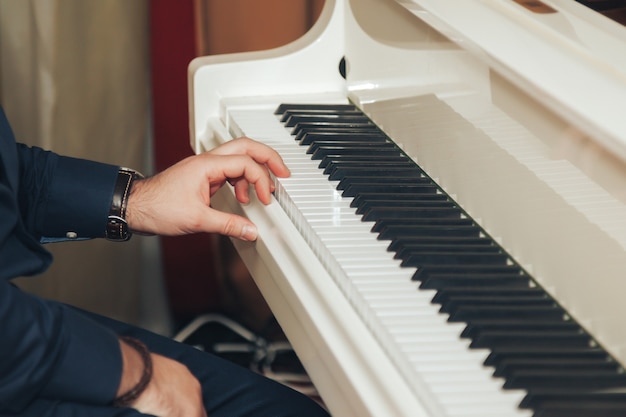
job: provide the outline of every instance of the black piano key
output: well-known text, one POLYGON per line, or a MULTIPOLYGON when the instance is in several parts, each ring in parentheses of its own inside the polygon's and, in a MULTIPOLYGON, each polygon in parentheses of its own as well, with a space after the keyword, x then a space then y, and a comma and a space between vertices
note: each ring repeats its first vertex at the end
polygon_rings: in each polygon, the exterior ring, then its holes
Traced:
POLYGON ((477 265, 506 265, 509 258, 506 254, 498 252, 482 252, 477 250, 471 251, 455 250, 451 250, 439 252, 433 250, 419 253, 412 253, 402 260, 401 265, 407 267, 419 267, 427 269, 432 265, 454 265, 458 266, 477 265))
POLYGON ((506 361, 519 360, 530 360, 534 361, 547 360, 564 360, 568 359, 575 360, 598 360, 611 361, 610 357, 605 350, 598 347, 574 347, 554 349, 549 348, 530 350, 516 346, 510 347, 502 347, 497 350, 491 351, 485 360, 484 365, 493 367, 497 367, 506 361))
POLYGON ((330 165, 335 164, 341 163, 347 161, 364 164, 364 165, 375 162, 379 161, 382 159, 389 162, 395 162, 400 163, 405 162, 409 160, 409 158, 403 155, 391 156, 367 155, 329 155, 323 158, 322 159, 319 164, 319 168, 323 169, 330 165))
POLYGON ((403 196, 409 196, 415 194, 421 194, 426 192, 430 192, 430 179, 422 177, 413 177, 413 181, 409 181, 400 176, 402 182, 396 182, 396 179, 388 178, 384 181, 376 180, 370 181, 370 184, 362 182, 361 177, 344 177, 339 183, 337 187, 343 197, 357 197, 363 193, 385 193, 390 192, 395 193, 398 197, 403 196))
POLYGON ((509 305, 513 306, 522 305, 555 305, 555 301, 551 297, 547 296, 544 292, 536 293, 520 291, 491 291, 479 290, 462 294, 448 295, 443 302, 437 303, 442 305, 441 311, 445 312, 452 311, 458 306, 487 305, 509 305))
POLYGON ((289 109, 285 109, 281 114, 280 121, 284 123, 288 121, 291 116, 306 115, 330 115, 338 117, 351 116, 358 116, 362 117, 363 115, 361 111, 353 107, 354 108, 339 109, 335 109, 319 108, 315 109, 311 108, 305 109, 297 109, 293 108, 289 109))
POLYGON ((428 198, 419 199, 409 200, 399 200, 389 201, 383 200, 367 202, 363 203, 361 206, 357 207, 356 214, 365 214, 371 211, 379 209, 387 209, 391 210, 395 208, 452 208, 457 207, 455 203, 444 198, 436 198, 439 197, 445 197, 435 194, 428 198))
POLYGON ((352 104, 315 104, 303 103, 305 104, 297 103, 281 103, 277 108, 273 114, 282 115, 285 111, 290 110, 306 110, 313 111, 320 110, 337 111, 354 110, 358 108, 352 104))
MULTIPOLYGON (((351 154, 353 149, 359 150, 363 148, 368 149, 386 149, 388 148, 397 150, 396 145, 391 142, 371 142, 364 140, 346 140, 342 141, 324 140, 326 141, 321 140, 310 143, 306 150, 306 154, 313 155, 320 149, 333 149, 339 154, 351 154)), ((354 152, 354 154, 359 154, 358 152, 354 152)))
POLYGON ((603 412, 611 410, 615 411, 619 411, 623 414, 613 414, 609 416, 626 416, 626 390, 604 390, 597 392, 559 389, 558 387, 553 387, 548 389, 535 389, 530 391, 525 397, 520 404, 520 408, 527 409, 531 408, 540 410, 544 409, 549 410, 546 414, 539 411, 535 416, 552 417, 566 417, 577 416, 572 413, 579 409, 583 409, 586 413, 594 412, 590 414, 582 414, 583 416, 602 417, 608 416, 603 412), (554 414, 557 410, 570 412, 570 414, 554 414))
POLYGON ((350 163, 334 164, 326 168, 323 172, 326 175, 328 175, 330 180, 340 180, 347 176, 366 176, 385 177, 392 178, 398 176, 406 176, 410 174, 420 177, 424 174, 419 170, 413 170, 413 163, 378 162, 374 162, 366 165, 350 163))
POLYGON ((298 140, 300 145, 305 146, 309 146, 313 143, 321 141, 325 142, 334 141, 338 142, 349 141, 358 141, 362 142, 364 141, 381 143, 379 142, 388 142, 389 140, 386 135, 380 133, 375 131, 356 133, 356 129, 353 129, 353 132, 348 133, 332 131, 312 131, 296 136, 296 140, 298 140))
MULTIPOLYGON (((381 200, 389 201, 400 200, 420 200, 428 196, 428 198, 445 199, 450 199, 447 195, 439 193, 439 189, 436 185, 420 184, 424 186, 420 188, 421 193, 408 193, 374 192, 361 192, 353 198, 350 204, 351 207, 358 207, 369 202, 375 202, 381 200)), ((411 177, 400 177, 403 178, 413 178, 411 177)), ((349 177, 344 180, 349 181, 349 177)), ((359 179, 364 177, 355 177, 359 179)), ((417 180, 421 182, 422 178, 417 180)), ((341 184, 343 180, 338 183, 341 184)))
POLYGON ((337 120, 333 122, 301 122, 292 127, 291 134, 297 136, 300 132, 305 131, 310 131, 314 129, 366 129, 370 128, 374 125, 370 122, 357 123, 337 120))
POLYGON ((457 243, 453 245, 440 242, 439 243, 427 242, 425 243, 415 243, 403 245, 400 249, 396 251, 394 258, 405 260, 413 256, 418 256, 423 253, 435 252, 450 253, 493 253, 501 254, 502 253, 499 247, 489 244, 457 243))
POLYGON ((400 239, 396 239, 392 240, 388 247, 388 251, 399 253, 412 245, 446 245, 450 246, 459 245, 488 245, 486 246, 493 245, 493 241, 489 238, 477 236, 454 236, 450 237, 446 236, 413 236, 400 239))
POLYGON ((376 126, 372 124, 369 124, 358 127, 338 127, 328 126, 322 127, 313 125, 303 126, 300 127, 297 134, 293 135, 296 142, 300 142, 304 136, 310 133, 330 133, 353 134, 369 134, 373 133, 378 134, 382 134, 376 126))
MULTIPOLYGON (((472 296, 484 296, 505 297, 509 296, 520 297, 528 297, 547 296, 544 290, 538 287, 531 286, 524 288, 500 288, 496 287, 492 288, 454 287, 438 291, 433 298, 431 302, 438 304, 442 304, 455 297, 472 296)), ((493 321, 487 321, 482 325, 487 326, 492 324, 498 327, 500 324, 495 317, 493 321)), ((516 326, 516 322, 510 322, 504 325, 516 326)), ((467 328, 465 332, 469 333, 472 330, 467 328)), ((552 325, 549 322, 545 325, 552 325)), ((486 239, 488 243, 491 240, 486 239)))
POLYGON ((393 258, 401 260, 401 266, 412 266, 420 268, 427 268, 431 265, 443 264, 451 266, 464 265, 462 266, 481 265, 505 265, 507 261, 507 256, 501 252, 499 248, 495 246, 482 245, 456 245, 451 247, 447 245, 412 245, 411 247, 403 249, 395 254, 393 258))
POLYGON ((625 414, 625 408, 624 406, 597 404, 590 405, 590 408, 584 408, 575 404, 569 404, 564 406, 558 403, 556 406, 551 405, 547 405, 533 414, 533 417, 616 417, 623 417, 625 414))
POLYGON ((529 370, 560 370, 564 369, 577 370, 589 370, 596 369, 609 370, 615 372, 622 372, 620 365, 613 361, 602 360, 598 359, 574 358, 529 359, 523 358, 504 360, 495 368, 493 375, 497 377, 507 378, 514 373, 524 369, 529 370))
POLYGON ((475 348, 496 348, 506 346, 525 346, 531 348, 542 346, 578 346, 582 347, 589 346, 591 339, 588 335, 574 331, 564 331, 560 332, 546 331, 510 331, 512 330, 488 331, 486 330, 479 333, 479 335, 472 339, 470 347, 475 348))
POLYGON ((448 322, 470 322, 476 319, 483 319, 496 316, 509 319, 546 320, 553 320, 563 316, 565 313, 561 308, 555 305, 539 305, 535 306, 531 305, 503 305, 488 306, 482 305, 461 305, 449 314, 448 322))
POLYGON ((471 219, 463 218, 439 218, 437 219, 414 219, 410 222, 406 222, 398 221, 394 223, 393 220, 384 221, 377 221, 372 228, 372 232, 379 233, 378 240, 400 240, 404 238, 421 237, 478 237, 481 233, 480 229, 476 227, 471 219))
MULTIPOLYGON (((356 197, 362 193, 385 193, 389 192, 394 193, 399 197, 405 195, 427 193, 433 193, 437 191, 429 183, 421 184, 417 180, 415 184, 370 184, 356 183, 348 185, 342 192, 342 197, 356 197)), ((419 173, 415 173, 415 178, 419 180, 419 173)), ((406 175, 407 173, 402 174, 406 175)))
POLYGON ((413 278, 415 281, 421 281, 420 288, 431 290, 439 290, 453 286, 463 285, 475 288, 496 287, 524 287, 528 285, 528 277, 516 274, 468 274, 464 275, 460 274, 438 274, 421 277, 416 273, 413 278))
POLYGON ((461 210, 454 204, 448 205, 441 203, 441 206, 429 207, 422 207, 418 206, 410 207, 372 207, 363 214, 362 221, 383 221, 386 219, 411 219, 415 218, 419 219, 442 218, 461 218, 462 214, 461 210))
POLYGON ((325 166, 322 172, 326 175, 336 176, 338 175, 367 176, 371 176, 366 168, 371 168, 381 170, 385 168, 389 168, 400 172, 394 172, 394 176, 416 176, 413 172, 417 172, 421 175, 424 175, 422 171, 416 168, 413 162, 405 160, 403 161, 399 161, 395 158, 390 160, 383 159, 379 160, 372 158, 364 164, 363 161, 332 161, 325 166), (341 170, 344 169, 346 173, 342 175, 341 170))
POLYGON ((518 275, 528 280, 530 279, 519 266, 513 264, 499 265, 483 265, 467 264, 465 265, 429 265, 418 269, 413 276, 413 280, 423 280, 439 276, 449 275, 451 279, 458 275, 460 277, 465 276, 473 280, 483 277, 487 280, 503 275, 509 276, 514 275, 518 275))
POLYGON ((343 154, 360 155, 372 155, 383 156, 385 155, 396 156, 400 154, 400 152, 394 144, 385 142, 383 143, 374 143, 366 144, 354 142, 355 146, 346 146, 334 144, 322 145, 316 145, 314 150, 310 152, 312 160, 320 160, 329 155, 343 154))
MULTIPOLYGON (((355 176, 346 176, 341 179, 335 188, 341 191, 345 190, 353 184, 358 184, 362 186, 372 185, 393 185, 397 186, 400 185, 413 186, 417 185, 429 187, 426 191, 433 194, 422 199, 428 198, 431 201, 437 200, 442 201, 447 200, 446 196, 439 194, 435 196, 436 188, 430 184, 430 180, 424 177, 406 176, 399 176, 389 177, 385 176, 377 177, 355 176)), ((402 195, 408 198, 402 201, 410 201, 409 199, 417 201, 419 196, 424 193, 416 194, 402 193, 404 194, 394 194, 394 200, 401 200, 402 195)), ((351 201, 351 207, 357 207, 359 201, 364 201, 364 204, 383 200, 371 199, 355 199, 351 201)), ((357 193, 360 195, 365 193, 357 193)))
POLYGON ((626 374, 622 373, 618 373, 611 370, 563 370, 559 371, 549 370, 520 370, 507 378, 502 388, 509 389, 526 389, 555 387, 576 389, 597 390, 626 386, 626 374))
POLYGON ((284 120, 285 127, 294 127, 301 123, 310 123, 308 124, 317 123, 322 124, 331 123, 335 123, 338 121, 343 124, 372 124, 368 117, 361 115, 353 115, 331 114, 320 113, 318 114, 292 114, 284 120))

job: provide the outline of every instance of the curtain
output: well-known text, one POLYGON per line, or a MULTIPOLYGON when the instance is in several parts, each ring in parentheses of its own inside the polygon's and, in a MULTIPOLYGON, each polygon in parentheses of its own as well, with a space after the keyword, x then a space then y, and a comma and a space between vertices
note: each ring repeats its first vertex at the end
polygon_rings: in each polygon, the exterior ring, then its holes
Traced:
MULTIPOLYGON (((145 171, 150 169, 146 149, 149 119, 148 0, 0 0, 0 100, 20 141, 50 149, 58 153, 122 165, 145 171)), ((142 319, 142 306, 151 300, 141 300, 142 262, 145 246, 140 238, 133 238, 129 243, 120 244, 99 240, 48 245, 55 257, 54 265, 41 277, 20 278, 17 284, 29 291, 136 324, 142 319)))

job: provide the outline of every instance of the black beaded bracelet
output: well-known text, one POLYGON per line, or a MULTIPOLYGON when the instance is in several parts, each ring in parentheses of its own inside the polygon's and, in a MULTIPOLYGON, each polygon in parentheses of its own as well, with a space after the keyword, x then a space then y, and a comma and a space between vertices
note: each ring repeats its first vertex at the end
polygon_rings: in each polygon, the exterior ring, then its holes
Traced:
POLYGON ((151 381, 153 372, 153 366, 150 351, 144 343, 137 339, 126 336, 121 336, 120 339, 136 350, 141 356, 144 366, 142 375, 138 383, 132 388, 129 391, 118 397, 113 401, 113 405, 117 407, 124 407, 128 406, 138 398, 143 392, 151 381))

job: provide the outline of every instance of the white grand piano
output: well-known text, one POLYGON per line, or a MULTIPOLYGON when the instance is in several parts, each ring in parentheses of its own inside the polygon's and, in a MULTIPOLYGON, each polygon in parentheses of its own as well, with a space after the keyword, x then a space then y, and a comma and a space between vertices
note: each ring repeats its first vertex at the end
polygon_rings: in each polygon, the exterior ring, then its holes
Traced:
MULTIPOLYGON (((425 417, 588 416, 626 416, 626 385, 621 367, 626 363, 626 58, 626 28, 572 0, 327 0, 318 22, 303 38, 283 47, 267 51, 196 58, 189 68, 191 145, 199 153, 244 134, 277 148, 293 172, 290 178, 277 180, 276 200, 267 207, 255 201, 245 207, 238 204, 230 189, 224 189, 215 197, 214 206, 245 215, 258 225, 260 236, 256 243, 233 242, 334 417, 395 416, 425 417), (373 222, 362 221, 351 202, 323 172, 274 111, 282 104, 353 104, 425 172, 463 212, 481 230, 479 238, 490 238, 507 254, 506 267, 519 267, 518 275, 531 277, 526 287, 543 291, 562 311, 554 328, 538 319, 527 326, 523 320, 497 321, 516 309, 522 295, 498 299, 492 316, 471 316, 488 304, 476 307, 491 290, 466 289, 462 281, 444 292, 470 319, 449 321, 450 314, 431 302, 439 287, 425 288, 419 274, 430 269, 419 263, 406 266, 387 249, 390 243, 371 230, 373 222), (495 347, 469 348, 473 340, 461 334, 468 324, 484 324, 482 337, 504 343, 495 347), (545 346, 553 335, 566 341, 533 363, 532 353, 545 346), (495 351, 503 357, 499 375, 484 361, 495 351), (568 363, 568 354, 588 349, 591 354, 568 363), (582 333, 591 338, 581 344, 574 339, 582 333), (519 353, 528 344, 531 358, 519 353), (551 356, 559 366, 546 363, 551 356)), ((462 275, 445 263, 434 267, 442 280, 462 275)))

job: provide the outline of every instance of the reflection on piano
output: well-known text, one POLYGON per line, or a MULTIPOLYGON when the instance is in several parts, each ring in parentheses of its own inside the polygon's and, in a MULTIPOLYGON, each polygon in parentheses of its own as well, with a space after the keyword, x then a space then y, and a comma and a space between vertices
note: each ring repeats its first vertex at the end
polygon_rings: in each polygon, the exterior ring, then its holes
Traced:
POLYGON ((623 278, 626 267, 626 124, 621 113, 626 106, 626 33, 623 27, 571 0, 534 1, 531 8, 516 0, 328 0, 317 24, 304 38, 276 50, 199 58, 190 65, 191 139, 197 153, 242 134, 266 142, 279 151, 292 171, 290 179, 278 179, 275 204, 239 206, 229 189, 221 190, 213 204, 248 216, 259 227, 259 240, 234 243, 333 416, 532 416, 626 416, 626 332, 621 324, 626 313, 623 278))

